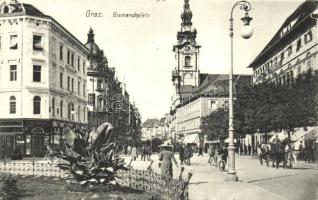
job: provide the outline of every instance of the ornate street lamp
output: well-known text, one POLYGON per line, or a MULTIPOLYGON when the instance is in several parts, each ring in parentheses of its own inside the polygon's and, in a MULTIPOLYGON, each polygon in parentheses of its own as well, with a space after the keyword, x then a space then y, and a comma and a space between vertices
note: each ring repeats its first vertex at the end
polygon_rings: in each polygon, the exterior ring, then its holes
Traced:
POLYGON ((228 166, 228 176, 226 177, 226 181, 238 181, 238 177, 236 176, 235 167, 235 157, 234 134, 234 130, 233 121, 234 117, 233 112, 233 12, 235 7, 239 6, 241 10, 245 10, 245 16, 240 19, 244 22, 242 30, 241 35, 244 39, 247 39, 251 37, 253 33, 253 29, 249 26, 249 24, 252 19, 253 18, 249 17, 248 13, 251 9, 251 6, 250 2, 246 1, 237 1, 233 6, 231 10, 230 23, 230 35, 229 33, 231 40, 231 63, 229 77, 229 139, 228 156, 229 154, 228 161, 229 161, 228 166))

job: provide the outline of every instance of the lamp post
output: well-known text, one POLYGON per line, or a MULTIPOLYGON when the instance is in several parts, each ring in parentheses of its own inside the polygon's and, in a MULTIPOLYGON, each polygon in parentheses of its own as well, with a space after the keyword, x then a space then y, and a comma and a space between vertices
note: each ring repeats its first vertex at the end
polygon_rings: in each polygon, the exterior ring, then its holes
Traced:
POLYGON ((234 4, 231 10, 230 23, 230 34, 229 34, 231 41, 231 61, 229 77, 229 144, 228 151, 229 159, 228 157, 229 164, 228 175, 225 180, 228 181, 238 181, 238 177, 236 176, 235 167, 235 157, 234 134, 234 130, 233 121, 234 117, 233 112, 233 12, 236 7, 239 6, 241 10, 245 11, 245 16, 241 19, 243 22, 243 28, 241 34, 241 36, 245 39, 247 39, 251 37, 253 33, 253 31, 249 24, 252 19, 253 18, 249 17, 248 13, 251 9, 251 5, 250 2, 246 1, 242 0, 244 1, 239 1, 234 4))

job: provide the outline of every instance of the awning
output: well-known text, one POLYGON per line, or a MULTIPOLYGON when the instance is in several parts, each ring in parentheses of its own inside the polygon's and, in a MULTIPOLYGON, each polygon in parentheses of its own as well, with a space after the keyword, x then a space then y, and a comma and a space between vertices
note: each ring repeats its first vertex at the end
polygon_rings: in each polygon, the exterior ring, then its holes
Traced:
POLYGON ((187 144, 190 143, 195 143, 199 144, 200 142, 199 138, 199 134, 189 134, 191 135, 186 135, 183 141, 183 142, 187 144))

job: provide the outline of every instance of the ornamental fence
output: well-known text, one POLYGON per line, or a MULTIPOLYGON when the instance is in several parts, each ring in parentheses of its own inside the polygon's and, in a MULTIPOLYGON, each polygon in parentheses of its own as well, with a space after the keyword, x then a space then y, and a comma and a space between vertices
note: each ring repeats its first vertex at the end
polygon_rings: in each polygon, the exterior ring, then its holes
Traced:
MULTIPOLYGON (((120 170, 117 172, 118 182, 120 185, 128 187, 135 189, 149 192, 160 195, 161 198, 170 200, 175 199, 188 200, 188 180, 192 177, 189 175, 187 180, 179 178, 179 180, 168 178, 170 177, 165 177, 160 174, 156 173, 151 170, 145 170, 147 171, 131 169, 126 171, 124 170, 120 170)), ((0 173, 10 173, 16 175, 29 176, 50 177, 55 178, 59 178, 63 179, 69 177, 64 171, 57 167, 58 162, 46 161, 28 161, 18 162, 14 161, 12 162, 0 162, 0 173)))

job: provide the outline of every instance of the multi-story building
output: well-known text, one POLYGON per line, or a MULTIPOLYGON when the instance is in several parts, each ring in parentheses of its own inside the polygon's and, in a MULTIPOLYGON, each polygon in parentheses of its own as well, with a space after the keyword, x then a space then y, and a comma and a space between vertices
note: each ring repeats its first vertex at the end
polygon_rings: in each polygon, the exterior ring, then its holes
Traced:
MULTIPOLYGON (((189 0, 184 0, 184 9, 181 15, 181 31, 178 32, 177 37, 178 43, 172 47, 176 58, 176 66, 172 73, 172 78, 175 88, 175 92, 170 112, 171 116, 170 133, 173 139, 178 141, 183 140, 191 143, 191 138, 196 139, 201 131, 201 118, 220 108, 226 109, 228 105, 228 100, 229 76, 224 74, 204 74, 200 73, 199 54, 199 50, 201 47, 196 42, 197 30, 192 27, 192 13, 190 9, 189 0)), ((251 75, 234 75, 235 85, 251 83, 251 75)))
POLYGON ((132 111, 129 95, 125 87, 125 83, 119 82, 115 75, 115 68, 108 68, 108 61, 104 53, 95 42, 94 33, 91 27, 88 34, 88 39, 85 45, 89 50, 89 57, 88 55, 89 62, 87 70, 88 81, 87 85, 88 93, 88 122, 90 127, 97 127, 104 122, 110 122, 114 127, 114 132, 117 140, 120 144, 127 143, 130 137, 132 141, 132 136, 136 136, 136 134, 141 132, 137 129, 140 125, 140 116, 134 111, 139 112, 135 107, 132 111), (137 120, 137 122, 130 120, 137 120))
POLYGON ((267 80, 282 84, 289 83, 293 81, 300 74, 310 69, 317 70, 318 68, 317 50, 318 52, 317 40, 318 31, 317 27, 318 5, 318 1, 305 1, 288 17, 273 37, 265 47, 248 67, 253 69, 253 82, 257 84, 267 80))
POLYGON ((157 133, 157 129, 159 120, 155 118, 153 119, 147 119, 143 124, 142 122, 141 129, 142 134, 141 136, 141 140, 145 141, 147 140, 151 140, 155 138, 157 138, 158 134, 157 133))
POLYGON ((87 58, 89 51, 85 46, 65 28, 53 18, 43 13, 32 5, 28 4, 20 3, 16 1, 7 1, 0 4, 0 100, 0 137, 2 144, 7 146, 11 152, 18 149, 24 155, 43 155, 46 151, 46 145, 51 144, 55 144, 59 145, 63 137, 62 133, 65 126, 77 127, 87 125, 87 117, 86 70, 87 58))

